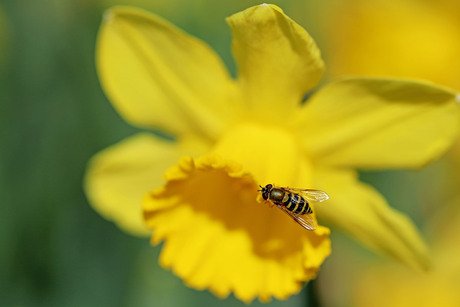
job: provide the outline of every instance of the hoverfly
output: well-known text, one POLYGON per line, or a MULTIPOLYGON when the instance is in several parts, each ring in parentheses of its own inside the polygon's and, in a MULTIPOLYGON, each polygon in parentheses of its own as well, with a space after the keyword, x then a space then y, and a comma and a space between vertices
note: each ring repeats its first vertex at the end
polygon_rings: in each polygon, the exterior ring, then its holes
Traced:
POLYGON ((263 199, 268 201, 275 205, 292 218, 303 227, 308 230, 315 230, 317 226, 315 219, 312 216, 313 211, 308 202, 321 202, 326 200, 330 197, 324 192, 319 190, 307 189, 297 189, 285 187, 278 187, 268 183, 265 187, 260 186, 262 194, 263 199))

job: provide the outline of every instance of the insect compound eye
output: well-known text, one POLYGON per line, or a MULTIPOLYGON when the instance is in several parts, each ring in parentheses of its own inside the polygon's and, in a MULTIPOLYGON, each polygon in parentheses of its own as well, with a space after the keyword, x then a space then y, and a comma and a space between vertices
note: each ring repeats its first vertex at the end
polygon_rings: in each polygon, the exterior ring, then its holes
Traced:
POLYGON ((263 193, 262 191, 262 196, 264 200, 267 200, 268 198, 268 192, 264 187, 263 193))
POLYGON ((264 200, 267 200, 269 198, 269 194, 273 186, 270 184, 266 185, 262 190, 262 196, 264 200))

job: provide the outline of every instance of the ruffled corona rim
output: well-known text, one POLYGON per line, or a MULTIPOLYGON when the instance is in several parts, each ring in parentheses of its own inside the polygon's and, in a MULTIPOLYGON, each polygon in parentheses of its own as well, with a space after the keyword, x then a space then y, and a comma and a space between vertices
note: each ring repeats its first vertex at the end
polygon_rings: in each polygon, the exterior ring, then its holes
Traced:
POLYGON ((286 298, 299 291, 303 283, 315 277, 319 266, 330 253, 329 229, 321 226, 314 231, 306 231, 278 209, 257 202, 258 186, 250 176, 242 171, 241 167, 234 163, 229 163, 216 156, 208 156, 198 159, 184 158, 166 173, 167 184, 144 198, 144 213, 147 227, 153 230, 152 242, 156 244, 165 241, 160 258, 161 265, 170 268, 190 286, 200 289, 208 288, 219 297, 225 297, 232 291, 239 299, 248 302, 257 297, 262 301, 268 301, 273 296, 279 299, 286 298))

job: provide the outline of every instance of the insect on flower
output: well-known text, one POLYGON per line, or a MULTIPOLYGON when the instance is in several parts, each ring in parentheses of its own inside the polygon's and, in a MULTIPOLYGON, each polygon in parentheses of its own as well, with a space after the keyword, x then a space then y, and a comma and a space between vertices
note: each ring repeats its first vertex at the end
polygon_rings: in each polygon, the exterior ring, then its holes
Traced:
POLYGON ((314 230, 317 228, 317 224, 315 220, 312 216, 313 211, 308 202, 321 202, 326 200, 330 197, 324 192, 319 190, 307 189, 298 189, 286 187, 278 187, 268 183, 265 187, 260 186, 262 194, 263 199, 266 200, 275 205, 292 218, 303 227, 308 230, 314 230))

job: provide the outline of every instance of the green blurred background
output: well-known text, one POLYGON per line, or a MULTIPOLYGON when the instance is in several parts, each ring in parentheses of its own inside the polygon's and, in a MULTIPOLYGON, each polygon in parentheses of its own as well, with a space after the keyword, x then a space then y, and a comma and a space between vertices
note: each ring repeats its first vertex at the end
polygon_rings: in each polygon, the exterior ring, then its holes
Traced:
MULTIPOLYGON (((114 4, 131 4, 146 8, 167 19, 210 44, 222 57, 234 75, 235 71, 230 49, 231 37, 224 18, 260 2, 252 1, 170 1, 8 0, 3 0, 0 5, 0 157, 0 306, 201 306, 206 305, 245 306, 232 297, 222 301, 205 291, 195 291, 184 286, 181 280, 158 266, 158 255, 161 247, 150 247, 148 240, 127 235, 101 217, 89 206, 82 189, 82 180, 87 162, 93 154, 138 131, 124 122, 114 110, 100 88, 94 64, 94 48, 103 10, 114 4)), ((445 180, 453 172, 445 158, 421 172, 367 172, 362 174, 363 180, 372 183, 386 196, 392 205, 411 216, 422 230, 429 212, 438 201, 453 194, 453 183, 445 180)), ((318 299, 326 305, 347 305, 349 285, 358 267, 383 260, 341 234, 333 232, 333 254, 325 263, 313 290, 309 287, 286 301, 272 301, 272 306, 303 306, 316 300, 307 294, 315 291, 318 299)), ((322 50, 327 63, 331 50, 326 49, 321 17, 333 1, 274 1, 290 16, 310 32, 322 50)))

